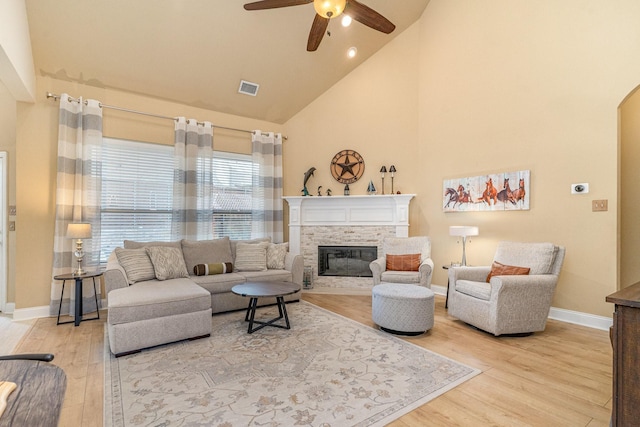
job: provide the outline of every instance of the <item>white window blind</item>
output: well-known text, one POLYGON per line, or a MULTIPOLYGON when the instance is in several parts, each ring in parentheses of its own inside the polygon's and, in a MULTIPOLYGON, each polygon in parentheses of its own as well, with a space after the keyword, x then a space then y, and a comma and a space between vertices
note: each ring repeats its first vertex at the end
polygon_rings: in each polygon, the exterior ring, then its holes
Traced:
POLYGON ((121 247, 124 240, 151 241, 169 241, 171 237, 173 182, 173 146, 137 142, 108 138, 104 138, 102 156, 101 254, 101 262, 105 263, 109 255, 116 247, 121 247))
MULTIPOLYGON (((168 241, 172 239, 171 233, 173 186, 173 147, 104 137, 102 156, 101 257, 103 265, 114 248, 123 246, 123 240, 150 241, 168 241)), ((253 165, 250 155, 214 152, 213 169, 213 226, 215 238, 226 236, 235 239, 251 239, 251 203, 253 165)))
POLYGON ((213 166, 213 220, 214 238, 228 236, 233 239, 251 239, 252 186, 252 175, 254 166, 250 155, 235 154, 231 153, 215 152, 213 166))

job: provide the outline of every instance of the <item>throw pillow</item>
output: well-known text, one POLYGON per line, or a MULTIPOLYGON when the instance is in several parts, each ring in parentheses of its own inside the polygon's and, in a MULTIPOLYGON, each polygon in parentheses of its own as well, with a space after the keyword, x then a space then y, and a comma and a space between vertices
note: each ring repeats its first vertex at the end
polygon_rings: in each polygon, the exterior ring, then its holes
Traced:
POLYGON ((421 254, 417 253, 418 254, 392 255, 386 255, 386 270, 397 271, 418 271, 421 261, 421 254))
POLYGON ((230 273, 233 271, 233 267, 232 263, 209 263, 207 264, 199 264, 193 267, 193 271, 196 276, 213 275, 219 274, 230 273))
POLYGON ((487 277, 486 282, 490 282, 491 276, 512 275, 528 275, 530 271, 530 268, 524 267, 513 266, 502 264, 494 260, 491 270, 487 277))
POLYGON ((145 250, 146 249, 128 249, 116 248, 115 252, 119 263, 124 269, 130 284, 133 284, 137 282, 155 279, 155 271, 150 259, 145 250))
POLYGON ((285 269, 285 260, 288 249, 288 243, 274 244, 276 243, 270 243, 267 249, 266 258, 266 263, 267 269, 285 269))
POLYGON ((238 271, 262 271, 267 270, 266 263, 266 254, 269 243, 267 242, 248 244, 250 243, 241 243, 239 242, 236 247, 235 269, 238 271))
POLYGON ((237 259, 236 258, 237 244, 240 243, 247 243, 251 244, 256 243, 261 243, 265 242, 270 243, 271 241, 271 237, 266 237, 262 238, 259 238, 247 240, 230 240, 231 251, 233 260, 237 259))
POLYGON ((230 263, 233 261, 230 248, 229 237, 224 237, 219 239, 198 241, 182 240, 182 249, 185 262, 188 271, 193 272, 195 266, 201 264, 224 263, 230 263))
POLYGON ((166 280, 176 278, 188 278, 189 275, 185 265, 181 249, 173 247, 159 246, 153 246, 145 248, 153 265, 155 271, 155 275, 158 280, 166 280))

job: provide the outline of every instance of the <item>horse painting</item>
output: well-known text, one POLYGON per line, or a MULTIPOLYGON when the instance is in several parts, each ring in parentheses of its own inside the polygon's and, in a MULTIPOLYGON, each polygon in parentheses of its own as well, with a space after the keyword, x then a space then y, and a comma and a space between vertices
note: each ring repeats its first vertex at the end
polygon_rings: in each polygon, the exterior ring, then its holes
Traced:
POLYGON ((452 209, 456 208, 457 204, 459 208, 463 203, 473 203, 472 199, 469 192, 464 190, 463 185, 459 184, 457 190, 457 191, 453 188, 450 187, 445 190, 444 196, 448 198, 447 202, 444 207, 447 208, 453 201, 452 209))
POLYGON ((491 177, 486 183, 486 188, 483 193, 482 197, 478 198, 478 201, 488 203, 486 204, 491 205, 491 200, 493 200, 494 206, 497 202, 497 190, 493 185, 493 181, 491 177))
POLYGON ((510 188, 509 183, 509 178, 505 178, 504 181, 503 187, 505 187, 501 191, 497 193, 497 199, 502 202, 505 203, 508 201, 515 205, 516 203, 513 197, 513 193, 510 188))
POLYGON ((442 186, 443 193, 442 207, 445 212, 454 212, 528 210, 530 199, 525 197, 527 193, 532 194, 529 186, 530 176, 530 171, 526 170, 515 171, 457 178, 445 179, 442 186))
POLYGON ((458 194, 455 189, 454 189, 450 187, 445 190, 444 197, 449 197, 446 204, 445 203, 444 208, 448 208, 451 203, 452 202, 454 203, 453 204, 452 208, 455 209, 455 207, 458 202, 458 194))
POLYGON ((513 200, 514 204, 518 203, 521 199, 523 206, 525 203, 525 194, 526 196, 525 187, 525 181, 522 177, 519 181, 519 188, 514 191, 513 194, 513 200))

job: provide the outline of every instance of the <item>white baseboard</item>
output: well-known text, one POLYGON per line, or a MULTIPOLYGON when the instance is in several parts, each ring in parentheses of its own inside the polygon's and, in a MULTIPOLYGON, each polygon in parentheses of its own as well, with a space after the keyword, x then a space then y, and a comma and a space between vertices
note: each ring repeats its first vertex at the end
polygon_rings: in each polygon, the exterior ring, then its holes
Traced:
POLYGON ((445 296, 446 296, 447 292, 447 287, 432 284, 431 286, 431 290, 435 293, 434 294, 445 296))
MULTIPOLYGON (((552 319, 597 329, 603 330, 607 330, 612 326, 613 322, 612 318, 594 315, 587 313, 580 312, 559 308, 551 307, 548 318, 552 319)), ((446 296, 447 287, 436 285, 432 285, 431 288, 435 294, 446 296)))
POLYGON ((21 309, 15 309, 13 312, 13 320, 15 321, 26 320, 36 318, 50 317, 49 310, 49 306, 41 306, 37 307, 32 307, 21 309))
POLYGON ((613 323, 613 319, 608 317, 594 315, 592 314, 557 308, 551 307, 549 315, 549 318, 552 319, 589 327, 602 330, 609 330, 613 323))
POLYGON ((13 313, 15 310, 15 303, 6 303, 3 312, 5 314, 13 314, 13 313))

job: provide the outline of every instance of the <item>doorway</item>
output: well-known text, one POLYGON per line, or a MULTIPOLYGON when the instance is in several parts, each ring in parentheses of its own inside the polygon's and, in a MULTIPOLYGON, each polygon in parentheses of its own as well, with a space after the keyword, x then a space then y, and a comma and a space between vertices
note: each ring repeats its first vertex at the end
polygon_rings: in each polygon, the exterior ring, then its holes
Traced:
POLYGON ((7 216, 7 152, 0 152, 0 312, 6 312, 7 294, 7 216))
POLYGON ((640 281, 640 264, 636 258, 640 252, 640 223, 637 218, 640 213, 640 171, 638 167, 640 160, 640 85, 630 93, 620 105, 619 109, 620 125, 619 130, 620 134, 619 165, 619 199, 620 213, 619 236, 619 275, 618 284, 620 290, 640 281))

